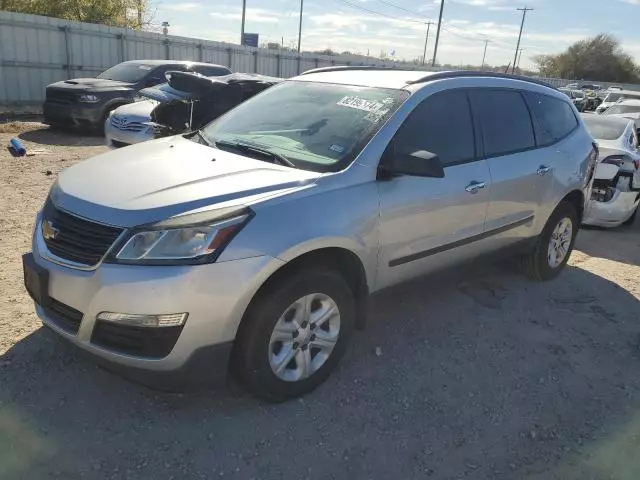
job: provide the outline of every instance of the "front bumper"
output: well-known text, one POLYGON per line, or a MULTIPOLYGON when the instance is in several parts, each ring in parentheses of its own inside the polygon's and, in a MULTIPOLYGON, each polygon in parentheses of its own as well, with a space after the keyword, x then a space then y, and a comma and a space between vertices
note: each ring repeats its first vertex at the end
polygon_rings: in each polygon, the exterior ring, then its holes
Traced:
POLYGON ((100 125, 103 119, 105 105, 103 103, 71 104, 67 105, 48 101, 44 101, 43 110, 44 123, 50 125, 55 125, 79 127, 96 127, 100 125))
POLYGON ((583 222, 584 224, 589 225, 603 227, 615 227, 620 225, 629 219, 638 206, 639 202, 638 197, 639 193, 634 191, 628 192, 624 192, 616 190, 612 199, 607 202, 600 202, 592 199, 589 203, 583 222))
POLYGON ((154 132, 151 126, 147 127, 140 131, 128 131, 119 129, 113 126, 110 121, 110 118, 107 118, 104 125, 105 139, 105 144, 111 148, 118 148, 154 139, 154 132))
MULTIPOLYGON (((228 358, 237 329, 248 304, 263 281, 284 262, 265 256, 194 266, 141 266, 102 264, 91 270, 81 270, 58 264, 48 252, 37 228, 33 244, 33 261, 48 272, 48 296, 55 301, 56 308, 36 306, 37 314, 45 325, 93 356, 101 363, 140 382, 157 386, 155 379, 167 379, 170 386, 172 379, 185 380, 189 371, 205 383, 226 377, 228 358), (95 332, 99 324, 95 317, 102 312, 142 314, 156 314, 189 313, 173 347, 167 355, 161 358, 149 358, 97 344, 95 332)), ((155 330, 168 327, 143 327, 155 330)))

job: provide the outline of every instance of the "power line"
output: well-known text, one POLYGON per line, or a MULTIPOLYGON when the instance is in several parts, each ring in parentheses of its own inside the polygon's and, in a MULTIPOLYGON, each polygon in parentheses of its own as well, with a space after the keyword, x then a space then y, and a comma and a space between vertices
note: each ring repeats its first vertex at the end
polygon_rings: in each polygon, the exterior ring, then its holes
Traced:
MULTIPOLYGON (((385 0, 376 0, 380 3, 393 7, 410 14, 420 17, 422 16, 420 13, 407 9, 401 6, 385 0)), ((432 19, 428 19, 429 21, 432 19)))
POLYGON ((387 14, 358 5, 351 2, 347 0, 336 0, 349 6, 356 9, 387 18, 402 21, 414 23, 424 24, 426 22, 413 19, 399 17, 387 14))

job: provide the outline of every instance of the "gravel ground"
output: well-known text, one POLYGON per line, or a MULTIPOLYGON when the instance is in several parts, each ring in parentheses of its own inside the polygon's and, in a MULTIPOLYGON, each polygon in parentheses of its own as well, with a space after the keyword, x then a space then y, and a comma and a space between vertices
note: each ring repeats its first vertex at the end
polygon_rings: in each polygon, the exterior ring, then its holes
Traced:
MULTIPOLYGON (((41 327, 22 285, 20 254, 28 250, 33 218, 59 170, 103 150, 101 139, 55 134, 34 123, 22 136, 29 146, 47 151, 20 160, 0 151, 0 261, 0 284, 3 315, 0 320, 0 479, 196 479, 201 478, 266 479, 339 478, 362 479, 414 478, 455 479, 592 479, 637 480, 640 476, 640 326, 640 223, 629 229, 581 231, 570 265, 557 281, 541 284, 527 282, 508 262, 470 267, 387 290, 374 297, 368 329, 354 336, 354 344, 337 371, 324 386, 303 399, 279 405, 266 405, 233 386, 210 392, 183 394, 159 393, 128 382, 98 368, 61 339, 41 327)), ((5 146, 12 133, 0 133, 0 143, 5 146)))

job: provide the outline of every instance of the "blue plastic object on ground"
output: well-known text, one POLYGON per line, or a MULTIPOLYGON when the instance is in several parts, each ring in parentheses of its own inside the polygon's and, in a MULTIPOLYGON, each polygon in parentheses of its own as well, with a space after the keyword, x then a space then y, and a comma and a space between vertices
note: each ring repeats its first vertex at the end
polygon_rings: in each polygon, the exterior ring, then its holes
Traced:
POLYGON ((23 145, 18 138, 13 138, 9 141, 10 145, 10 148, 14 151, 17 156, 22 156, 26 155, 26 149, 23 145))

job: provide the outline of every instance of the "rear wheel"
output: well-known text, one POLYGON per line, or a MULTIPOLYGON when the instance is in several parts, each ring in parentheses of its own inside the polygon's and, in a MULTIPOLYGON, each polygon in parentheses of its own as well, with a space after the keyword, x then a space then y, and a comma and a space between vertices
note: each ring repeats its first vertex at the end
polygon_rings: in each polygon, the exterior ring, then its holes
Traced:
POLYGON ((346 349, 353 331, 355 320, 355 300, 352 292, 341 275, 329 270, 306 270, 285 278, 262 293, 249 309, 243 321, 236 342, 234 354, 234 369, 241 379, 255 395, 270 401, 281 401, 308 393, 321 384, 335 368, 346 349))
POLYGON ((578 229, 578 222, 575 208, 570 202, 562 201, 548 220, 542 232, 531 251, 523 257, 523 268, 525 273, 529 278, 539 281, 545 281, 553 279, 562 271, 568 260, 573 249, 578 229))

